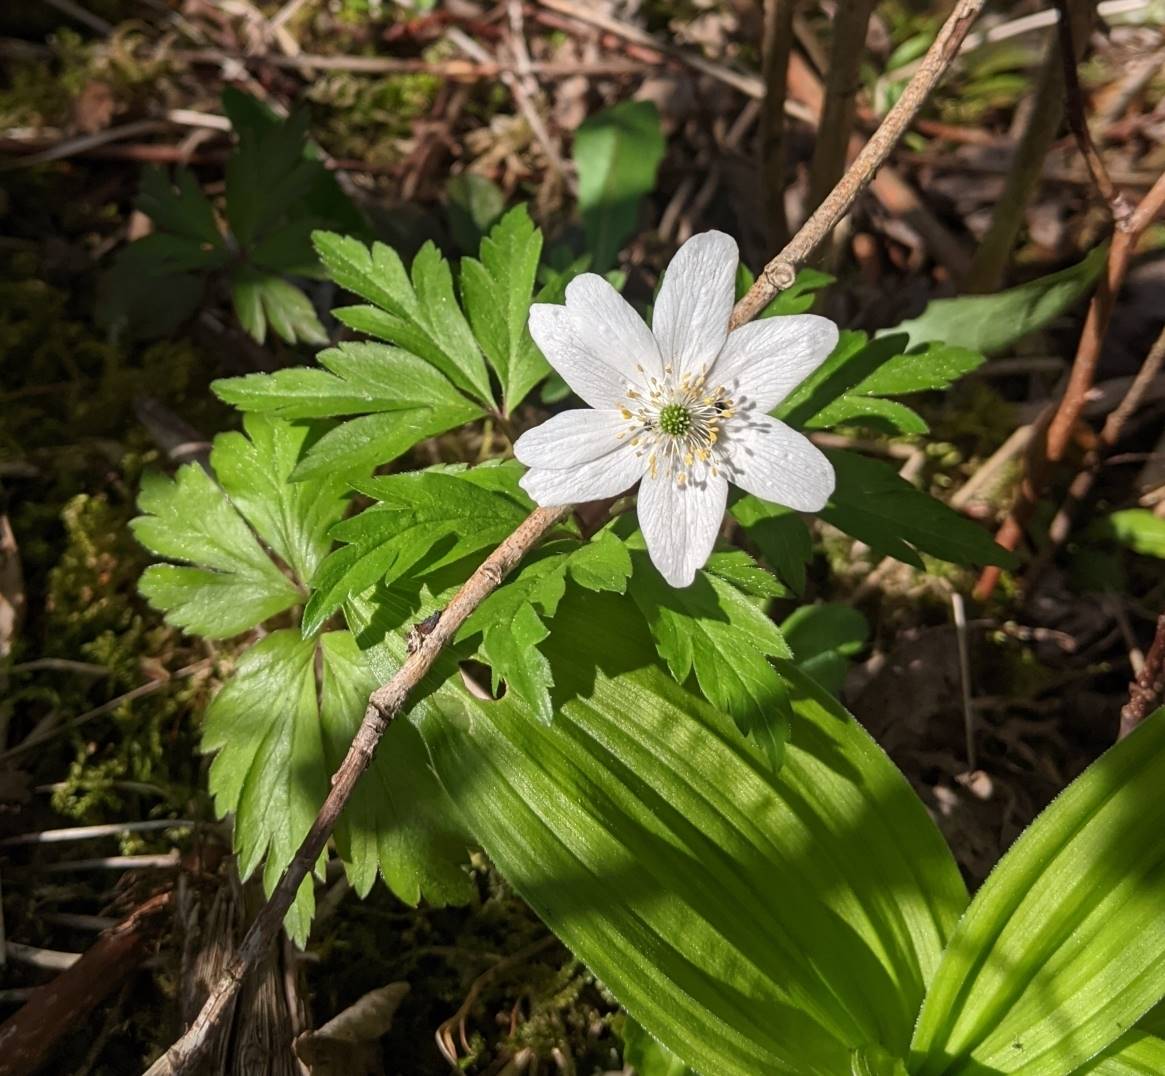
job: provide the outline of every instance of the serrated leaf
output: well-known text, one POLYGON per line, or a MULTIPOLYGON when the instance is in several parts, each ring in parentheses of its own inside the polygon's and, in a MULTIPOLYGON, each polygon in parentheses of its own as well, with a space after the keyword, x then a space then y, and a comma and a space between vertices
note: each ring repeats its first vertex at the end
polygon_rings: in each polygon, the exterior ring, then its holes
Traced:
POLYGON ((175 169, 172 180, 162 169, 151 166, 143 170, 137 205, 139 210, 149 216, 159 230, 194 241, 206 252, 221 247, 223 238, 219 230, 212 205, 203 193, 192 173, 186 168, 175 169))
POLYGON ((705 566, 706 571, 728 582, 744 593, 762 599, 787 596, 788 592, 773 574, 763 568, 747 553, 740 549, 720 552, 714 552, 709 558, 705 566))
MULTIPOLYGON (((423 742, 412 724, 403 718, 393 723, 344 809, 336 829, 336 845, 354 890, 362 897, 370 891, 379 870, 396 896, 414 906, 423 898, 433 906, 467 902, 473 892, 472 881, 463 868, 471 842, 451 803, 434 778, 423 742)), ((320 718, 329 771, 335 769, 344 757, 361 720, 369 695, 381 681, 349 632, 330 632, 321 637, 323 665, 320 718)))
POLYGON ((869 635, 869 625, 865 617, 853 607, 839 603, 819 603, 797 607, 781 624, 781 631, 792 650, 798 667, 832 694, 838 694, 844 682, 850 659, 863 649, 869 635))
POLYGON ((493 397, 484 358, 456 300, 449 266, 433 243, 426 243, 415 257, 410 278, 395 250, 379 242, 369 248, 357 240, 319 231, 312 236, 318 253, 334 282, 373 304, 373 308, 351 308, 335 311, 337 317, 353 327, 401 345, 432 364, 456 385, 487 407, 492 404, 493 397))
POLYGON ((1165 919, 1159 914, 1165 895, 1165 710, 1159 710, 1108 751, 1058 797, 1015 842, 976 895, 951 940, 923 1005, 912 1045, 911 1072, 918 1076, 957 1072, 1021 1072, 1028 1076, 1065 1076, 1112 1043, 1165 994, 1165 919))
POLYGON ((654 189, 657 170, 665 149, 658 111, 653 103, 645 101, 625 101, 590 116, 576 130, 572 155, 578 174, 578 203, 594 271, 601 273, 613 265, 623 244, 637 230, 640 201, 654 189))
POLYGON ((692 586, 680 589, 670 587, 652 566, 645 553, 634 549, 630 595, 643 614, 661 656, 679 684, 694 673, 702 693, 715 707, 732 716, 743 733, 755 732, 775 757, 788 730, 780 728, 788 719, 787 689, 767 657, 791 657, 791 653, 780 631, 753 598, 747 597, 729 581, 707 570, 699 571, 692 586))
POLYGON ((141 577, 140 590, 150 603, 164 613, 169 623, 209 638, 226 638, 240 633, 303 600, 299 589, 279 571, 225 494, 196 463, 179 468, 173 481, 153 472, 144 476, 137 506, 144 514, 130 522, 135 539, 158 556, 197 566, 151 565, 141 577))
POLYGON ((627 583, 632 573, 632 562, 626 546, 612 530, 605 529, 580 546, 569 556, 568 569, 572 578, 580 585, 594 591, 610 591, 621 594, 626 593, 627 583))
MULTIPOLYGON (((241 656, 234 673, 208 706, 203 723, 202 749, 208 753, 217 752, 210 768, 209 783, 219 818, 234 813, 234 846, 239 855, 239 875, 246 879, 266 857, 263 879, 265 891, 269 894, 307 833, 329 788, 321 737, 314 668, 315 640, 303 640, 292 630, 274 632, 241 656)), ((290 936, 299 946, 305 944, 315 906, 311 877, 304 880, 284 924, 290 936)))
POLYGON ((289 480, 309 439, 309 429, 261 415, 244 415, 244 433, 225 433, 216 437, 209 460, 216 476, 236 508, 275 553, 288 565, 301 583, 308 584, 332 544, 327 532, 340 518, 346 506, 349 487, 343 474, 326 475, 315 481, 293 483, 289 480))
POLYGON ((838 484, 826 508, 817 514, 820 518, 873 548, 878 554, 892 556, 919 569, 923 567, 920 551, 954 563, 1012 567, 1015 557, 996 543, 988 531, 907 482, 886 464, 847 451, 827 450, 838 484))
POLYGON ((774 776, 757 746, 740 739, 729 719, 674 682, 658 665, 638 617, 621 598, 570 589, 546 645, 562 703, 551 726, 538 725, 510 701, 437 700, 421 721, 440 779, 503 875, 640 1023, 696 1071, 724 1076, 776 1073, 831 1076, 849 1071, 851 1050, 873 1042, 900 1054, 907 1045, 922 994, 967 898, 945 842, 906 782, 859 725, 834 702, 790 669, 796 720, 785 766, 774 776))
POLYGON ((528 503, 481 486, 467 471, 462 474, 422 471, 375 478, 356 484, 361 493, 383 502, 334 527, 331 536, 345 544, 325 559, 313 580, 313 592, 305 610, 303 631, 311 634, 346 601, 380 581, 390 582, 417 570, 431 571, 498 544, 528 515, 528 503))
POLYGON ((231 285, 232 301, 239 320, 245 330, 259 343, 264 343, 268 326, 288 344, 302 342, 320 345, 327 343, 328 337, 308 297, 297 287, 281 277, 243 268, 233 272, 231 285))
POLYGON ((921 315, 882 332, 878 336, 905 334, 913 345, 933 341, 949 341, 988 355, 1004 351, 1024 336, 1049 324, 1068 310, 1090 290, 1106 262, 1108 244, 1102 244, 1074 266, 995 294, 935 300, 929 303, 921 315))
POLYGON ((542 246, 542 236, 532 223, 524 206, 518 206, 508 212, 481 243, 480 259, 464 258, 461 265, 460 285, 466 309, 473 332, 502 385, 505 412, 510 413, 536 384, 546 376, 550 368, 528 331, 527 323, 542 246))
POLYGON ((812 555, 812 539, 807 526, 800 516, 790 509, 763 501, 752 495, 744 495, 730 505, 730 513, 740 523, 749 539, 756 546, 772 568, 797 594, 805 589, 806 566, 812 555))
POLYGON ((965 348, 938 343, 911 348, 905 334, 881 335, 872 342, 864 332, 844 330, 831 356, 785 400, 773 414, 799 428, 822 429, 873 418, 875 424, 903 434, 927 433, 927 424, 916 412, 900 403, 881 398, 944 388, 983 363, 983 355, 965 348))

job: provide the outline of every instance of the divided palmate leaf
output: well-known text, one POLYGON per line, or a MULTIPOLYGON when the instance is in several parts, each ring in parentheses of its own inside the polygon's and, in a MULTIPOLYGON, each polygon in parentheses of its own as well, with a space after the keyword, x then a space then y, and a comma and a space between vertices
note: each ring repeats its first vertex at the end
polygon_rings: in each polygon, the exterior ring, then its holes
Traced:
POLYGON ((524 206, 518 206, 504 216, 481 243, 480 259, 464 258, 461 264, 460 286, 467 314, 476 338, 501 383, 504 412, 511 413, 534 386, 546 376, 550 368, 528 331, 527 323, 542 247, 542 234, 532 223, 524 206))
POLYGON ((569 588, 545 649, 555 671, 556 720, 541 726, 508 699, 483 704, 465 694, 437 699, 420 721, 437 773, 485 849, 514 887, 650 1034, 698 1072, 726 1076, 772 1073, 831 1076, 849 1071, 852 1050, 874 1043, 902 1058, 924 990, 967 897, 949 850, 908 784, 855 721, 793 668, 785 667, 796 717, 785 764, 775 775, 758 747, 740 738, 731 720, 674 682, 660 667, 639 616, 620 597, 569 588))
POLYGON ((634 548, 630 595, 645 619, 658 651, 678 683, 684 683, 693 672, 704 696, 714 707, 731 716, 744 734, 753 734, 764 747, 771 765, 779 769, 793 716, 787 686, 768 657, 788 658, 792 655, 781 633, 765 611, 763 599, 781 591, 770 575, 759 571, 744 553, 714 554, 691 586, 678 590, 667 585, 640 548, 634 548), (774 589, 758 594, 739 575, 742 559, 756 572, 747 578, 754 583, 768 580, 774 589))
POLYGON ((986 1072, 1022 1073, 1026 1076, 1067 1076, 1118 1039, 1165 994, 1165 919, 1159 914, 1165 898, 1165 708, 1108 751, 1062 793, 1014 844, 977 894, 951 940, 922 1009, 912 1045, 911 1072, 917 1076, 986 1072))
POLYGON ((141 592, 172 624, 212 639, 234 636, 304 600, 304 593, 272 560, 257 538, 256 534, 296 572, 301 586, 324 549, 324 533, 344 510, 339 478, 321 479, 295 489, 286 482, 308 431, 260 416, 247 416, 246 434, 224 434, 217 439, 211 456, 223 486, 219 487, 196 463, 181 467, 172 481, 160 475, 145 476, 138 504, 143 513, 130 524, 136 539, 158 556, 185 563, 152 565, 142 574, 141 592))
POLYGON ((409 352, 378 343, 344 343, 319 353, 318 359, 323 369, 294 367, 268 374, 254 374, 214 382, 212 387, 219 397, 246 412, 261 412, 293 420, 358 415, 333 428, 312 444, 293 475, 296 481, 341 472, 370 471, 402 454, 420 441, 480 417, 482 409, 460 393, 436 368, 409 352))
POLYGON ((492 407, 493 395, 484 358, 454 294, 452 275, 449 265, 432 243, 426 243, 415 256, 410 277, 396 251, 379 241, 368 248, 360 241, 328 232, 316 232, 313 238, 318 253, 332 281, 374 305, 340 308, 334 315, 349 327, 398 345, 429 363, 483 407, 492 407))
POLYGON ((939 343, 925 344, 911 349, 906 334, 882 335, 872 341, 861 331, 843 331, 837 346, 825 363, 799 386, 778 408, 775 415, 799 428, 824 429, 843 424, 871 424, 903 434, 928 433, 928 426, 918 413, 902 403, 884 398, 946 388, 954 381, 983 364, 984 355, 966 348, 939 343))
POLYGON ((278 275, 241 268, 232 275, 231 289, 233 305, 241 325, 259 344, 264 342, 268 325, 282 339, 289 344, 301 342, 319 345, 327 342, 328 338, 311 302, 304 292, 278 275))
POLYGON ((820 518, 870 546, 878 554, 891 556, 920 569, 924 565, 919 553, 926 553, 957 564, 989 564, 1012 567, 1015 557, 996 543, 988 532, 938 500, 912 486, 886 464, 848 451, 826 450, 836 472, 837 486, 826 508, 818 513, 820 518))
POLYGON ((520 469, 513 463, 469 469, 435 469, 371 478, 355 484, 360 492, 381 502, 333 528, 332 536, 345 544, 324 561, 312 582, 314 590, 306 608, 303 629, 306 635, 316 631, 342 604, 380 582, 392 582, 407 574, 418 577, 500 543, 526 516, 533 506, 516 485, 520 469))
POLYGON ((749 493, 730 502, 730 513, 741 525, 750 541, 756 546, 774 571, 797 594, 804 590, 806 579, 806 566, 812 555, 812 537, 804 520, 793 510, 761 500, 749 493))
POLYGON ((554 717, 550 690, 554 682, 550 664, 538 647, 551 634, 543 619, 553 617, 565 592, 567 574, 578 584, 590 590, 624 593, 632 570, 631 558, 624 543, 608 529, 585 544, 567 540, 549 544, 527 559, 516 576, 484 600, 465 622, 458 636, 459 642, 480 634, 479 657, 491 667, 495 693, 502 681, 544 724, 554 717))

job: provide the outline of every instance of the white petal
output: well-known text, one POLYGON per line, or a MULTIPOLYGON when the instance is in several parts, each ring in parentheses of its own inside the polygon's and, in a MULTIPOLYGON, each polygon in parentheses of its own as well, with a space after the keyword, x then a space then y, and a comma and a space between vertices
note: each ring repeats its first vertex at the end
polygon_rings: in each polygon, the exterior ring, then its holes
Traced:
POLYGON ((565 469, 589 462, 609 453, 621 446, 616 435, 628 429, 629 424, 620 411, 579 409, 557 414, 539 426, 522 434, 514 444, 514 453, 518 460, 527 466, 551 469, 565 469))
POLYGON ((783 400, 826 360, 837 344, 839 333, 836 325, 826 318, 811 314, 768 317, 743 326, 731 332, 709 376, 712 385, 726 385, 731 398, 766 413, 783 400))
POLYGON ((764 414, 750 416, 747 422, 729 422, 722 428, 725 436, 721 444, 727 458, 730 480, 746 491, 766 500, 800 511, 815 512, 824 507, 835 487, 835 473, 826 456, 804 436, 783 423, 764 414))
POLYGON ((623 379, 642 385, 652 376, 659 377, 662 373, 662 363, 655 338, 643 319, 609 282, 599 275, 589 273, 580 275, 570 282, 565 291, 565 301, 577 339, 584 350, 613 370, 623 379))
POLYGON ((585 348, 575 333, 573 321, 565 306, 548 304, 533 304, 530 309, 529 326, 533 339, 549 363, 563 378, 577 395, 593 407, 610 408, 621 405, 626 391, 623 378, 614 368, 599 360, 585 348))
POLYGON ((738 254, 736 242, 729 236, 716 230, 694 235, 681 247, 669 264, 655 303, 652 327, 665 364, 671 364, 677 375, 711 366, 724 345, 734 301, 738 254))
POLYGON ((704 565, 712 551, 724 516, 727 494, 727 482, 725 477, 708 475, 701 483, 678 486, 672 477, 661 476, 657 478, 644 477, 638 496, 638 517, 650 557, 667 582, 675 587, 688 587, 694 580, 696 571, 704 565))
POLYGON ((629 489, 641 478, 645 468, 645 458, 640 456, 628 445, 624 445, 592 461, 564 469, 530 468, 518 483, 536 503, 545 507, 591 501, 615 496, 629 489))

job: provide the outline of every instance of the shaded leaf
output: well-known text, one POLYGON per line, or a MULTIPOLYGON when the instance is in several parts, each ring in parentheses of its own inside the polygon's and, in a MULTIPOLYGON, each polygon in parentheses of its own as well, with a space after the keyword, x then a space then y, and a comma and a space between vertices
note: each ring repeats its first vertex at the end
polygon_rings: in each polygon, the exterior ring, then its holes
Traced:
POLYGON ((470 172, 464 172, 450 180, 446 188, 448 217, 453 239, 462 251, 469 252, 477 250, 483 238, 502 215, 505 204, 505 195, 495 183, 483 176, 470 172))
POLYGON ((749 539, 757 547, 774 571, 797 593, 804 591, 806 576, 806 565, 812 555, 812 539, 807 526, 800 516, 790 509, 763 501, 752 495, 744 495, 735 500, 730 507, 731 514, 740 523, 749 539))
POLYGON ((781 631, 792 650, 799 668, 832 694, 839 694, 851 659, 864 648, 869 635, 869 624, 862 614, 850 606, 838 602, 798 606, 781 624, 781 631))
POLYGON ((259 343, 264 342, 268 325, 286 343, 304 342, 318 345, 327 343, 328 337, 309 299, 299 288, 278 276, 259 273, 249 269, 238 269, 232 276, 231 292, 234 309, 244 329, 259 343))
POLYGON ((572 154, 579 180, 578 202, 593 271, 601 273, 614 264, 620 249, 637 229, 640 201, 654 189, 657 170, 665 149, 658 111, 653 103, 644 101, 624 101, 610 108, 591 115, 576 130, 572 154))

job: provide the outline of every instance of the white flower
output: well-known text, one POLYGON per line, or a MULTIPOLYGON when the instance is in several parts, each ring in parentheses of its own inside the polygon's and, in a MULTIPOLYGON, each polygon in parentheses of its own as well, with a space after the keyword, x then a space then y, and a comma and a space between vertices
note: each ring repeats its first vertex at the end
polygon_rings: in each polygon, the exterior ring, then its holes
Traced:
POLYGON ((728 331, 739 252, 732 237, 713 231, 694 236, 674 256, 657 297, 651 330, 610 284, 595 274, 580 275, 567 286, 565 306, 535 304, 528 320, 533 338, 551 365, 593 410, 567 410, 521 436, 514 445, 515 456, 529 468, 520 485, 542 507, 590 501, 622 494, 639 480, 638 518, 651 559, 671 586, 688 587, 709 557, 722 523, 729 481, 758 497, 801 511, 820 511, 835 488, 834 470, 824 455, 803 435, 767 414, 823 362, 837 344, 838 330, 830 320, 812 314, 771 317, 728 331))

